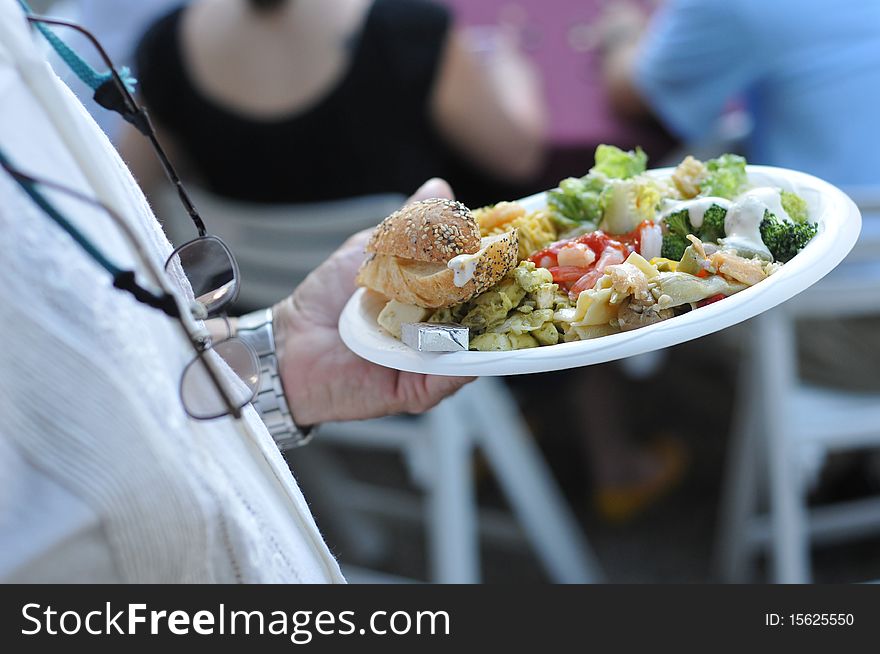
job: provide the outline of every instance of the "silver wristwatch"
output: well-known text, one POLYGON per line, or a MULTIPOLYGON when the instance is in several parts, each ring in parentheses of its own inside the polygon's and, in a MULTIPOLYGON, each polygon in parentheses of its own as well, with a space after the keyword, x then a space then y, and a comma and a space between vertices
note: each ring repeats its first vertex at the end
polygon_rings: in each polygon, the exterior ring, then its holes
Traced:
POLYGON ((242 316, 238 319, 236 336, 251 346, 259 357, 260 369, 260 384, 258 393, 253 401, 253 405, 262 418, 279 449, 284 450, 302 446, 309 442, 315 433, 315 427, 299 427, 293 419, 286 399, 278 367, 274 334, 272 308, 259 310, 242 316))

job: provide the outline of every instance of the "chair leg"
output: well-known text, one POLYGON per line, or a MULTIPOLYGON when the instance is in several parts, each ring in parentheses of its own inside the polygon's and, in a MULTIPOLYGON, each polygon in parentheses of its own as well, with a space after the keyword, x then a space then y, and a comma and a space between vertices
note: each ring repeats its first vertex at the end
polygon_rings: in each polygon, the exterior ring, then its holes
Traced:
POLYGON ((742 583, 748 580, 750 568, 750 545, 748 537, 749 523, 756 513, 758 496, 757 485, 760 462, 756 448, 759 435, 756 420, 743 420, 743 426, 732 433, 727 455, 727 462, 722 493, 719 532, 716 548, 716 571, 719 579, 725 583, 742 583))
POLYGON ((426 440, 434 459, 433 473, 427 481, 427 502, 428 544, 430 563, 430 579, 436 583, 480 583, 479 540, 477 525, 477 508, 474 488, 472 462, 473 458, 473 441, 468 428, 463 421, 466 415, 456 405, 459 399, 454 397, 446 400, 427 414, 430 437, 426 440))
POLYGON ((755 342, 759 344, 755 363, 767 389, 773 394, 772 402, 763 402, 761 408, 762 421, 765 426, 765 439, 771 530, 771 565, 772 579, 778 583, 806 583, 810 581, 809 538, 803 480, 799 464, 799 457, 786 424, 785 416, 790 390, 795 382, 794 360, 795 356, 791 321, 786 319, 781 309, 760 315, 755 322, 757 329, 755 342))
POLYGON ((746 363, 739 373, 736 404, 726 460, 719 515, 719 525, 715 551, 715 570, 720 581, 727 583, 741 583, 747 581, 750 573, 750 545, 748 535, 750 523, 757 511, 759 475, 767 470, 762 464, 764 450, 759 445, 763 436, 760 419, 763 388, 752 361, 753 354, 749 352, 746 358, 746 363))
POLYGON ((556 484, 540 452, 528 434, 521 420, 518 408, 497 379, 485 378, 473 383, 466 397, 471 404, 470 414, 478 422, 480 429, 480 440, 489 464, 543 564, 554 581, 566 583, 589 583, 602 581, 602 572, 594 554, 556 484))
POLYGON ((785 432, 775 429, 767 434, 769 485, 771 524, 771 541, 772 578, 775 583, 809 583, 811 579, 809 548, 808 518, 802 481, 796 458, 788 446, 785 432))

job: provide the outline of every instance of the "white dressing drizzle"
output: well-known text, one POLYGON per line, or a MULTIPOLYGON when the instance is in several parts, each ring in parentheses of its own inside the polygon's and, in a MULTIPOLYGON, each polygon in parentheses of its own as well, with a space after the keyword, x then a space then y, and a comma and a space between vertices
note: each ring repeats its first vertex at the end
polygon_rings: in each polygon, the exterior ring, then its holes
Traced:
POLYGON ((725 217, 725 238, 720 241, 725 246, 739 250, 748 257, 755 254, 772 260, 771 254, 761 238, 759 226, 767 209, 782 220, 791 222, 791 218, 782 206, 780 189, 768 186, 750 189, 738 196, 734 202, 720 197, 704 197, 681 201, 667 201, 659 218, 664 219, 674 213, 687 209, 692 227, 698 229, 702 226, 705 213, 715 203, 728 211, 725 217))
POLYGON ((768 207, 762 200, 760 195, 745 195, 732 204, 725 217, 725 229, 726 237, 720 241, 725 246, 737 249, 747 256, 751 253, 756 253, 772 261, 771 253, 761 239, 760 226, 765 211, 768 207))
POLYGON ((482 257, 489 246, 496 242, 505 238, 507 234, 495 235, 481 238, 481 248, 476 253, 470 254, 462 254, 452 258, 447 262, 447 267, 453 270, 454 276, 454 285, 460 288, 464 286, 472 279, 475 272, 478 261, 482 257))
POLYGON ((671 202, 666 205, 660 217, 663 219, 672 214, 685 209, 688 211, 690 223, 695 229, 699 229, 703 223, 704 216, 707 210, 715 203, 726 210, 729 209, 732 203, 728 199, 717 197, 708 196, 689 200, 671 202))
POLYGON ((780 219, 789 222, 793 221, 784 209, 781 202, 781 194, 778 188, 770 187, 760 187, 751 189, 738 196, 737 202, 741 202, 749 198, 755 198, 765 205, 766 208, 780 219))

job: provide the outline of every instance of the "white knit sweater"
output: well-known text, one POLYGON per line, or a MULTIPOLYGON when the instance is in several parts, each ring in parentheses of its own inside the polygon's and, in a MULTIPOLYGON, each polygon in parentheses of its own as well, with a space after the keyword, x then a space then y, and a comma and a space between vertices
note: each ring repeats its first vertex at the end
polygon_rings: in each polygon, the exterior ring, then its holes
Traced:
MULTIPOLYGON (((317 582, 343 580, 284 461, 256 414, 249 408, 240 425, 229 418, 202 423, 186 418, 178 394, 179 379, 192 352, 174 321, 113 288, 109 277, 24 195, 7 174, 0 169, 0 581, 183 582, 317 582)), ((129 221, 160 267, 170 251, 169 244, 126 167, 85 111, 49 68, 15 0, 0 0, 0 146, 20 169, 76 188, 112 206, 129 221)), ((51 195, 53 202, 115 262, 141 271, 119 229, 101 212, 59 195, 51 195)))

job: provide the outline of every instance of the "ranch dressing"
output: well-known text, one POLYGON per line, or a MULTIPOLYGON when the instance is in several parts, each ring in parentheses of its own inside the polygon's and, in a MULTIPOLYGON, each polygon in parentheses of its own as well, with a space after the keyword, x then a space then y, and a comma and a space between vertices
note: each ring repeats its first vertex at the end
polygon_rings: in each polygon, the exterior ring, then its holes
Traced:
MULTIPOLYGON (((727 236, 719 241, 725 246, 736 249, 747 256, 753 253, 772 261, 772 255, 762 240, 760 232, 760 225, 765 212, 769 207, 764 203, 762 194, 745 194, 731 205, 725 217, 725 232, 727 236)), ((779 192, 774 189, 770 189, 778 196, 779 192)), ((763 189, 754 189, 758 191, 763 189)))
POLYGON ((463 287, 473 278, 478 262, 485 253, 488 247, 494 243, 505 238, 508 234, 501 234, 495 236, 483 237, 481 240, 481 248, 476 253, 470 254, 461 254, 449 260, 447 267, 453 271, 454 275, 454 283, 456 287, 463 287))
POLYGON ((695 229, 699 229, 702 225, 706 211, 714 204, 718 205, 728 211, 732 203, 728 200, 724 198, 708 196, 689 200, 671 202, 665 208, 660 217, 663 219, 672 214, 685 209, 688 211, 690 223, 695 229))
POLYGON ((772 213, 782 220, 792 223, 792 219, 784 209, 781 202, 781 194, 778 188, 770 187, 759 187, 746 191, 737 198, 737 203, 750 198, 754 198, 758 200, 772 213))

